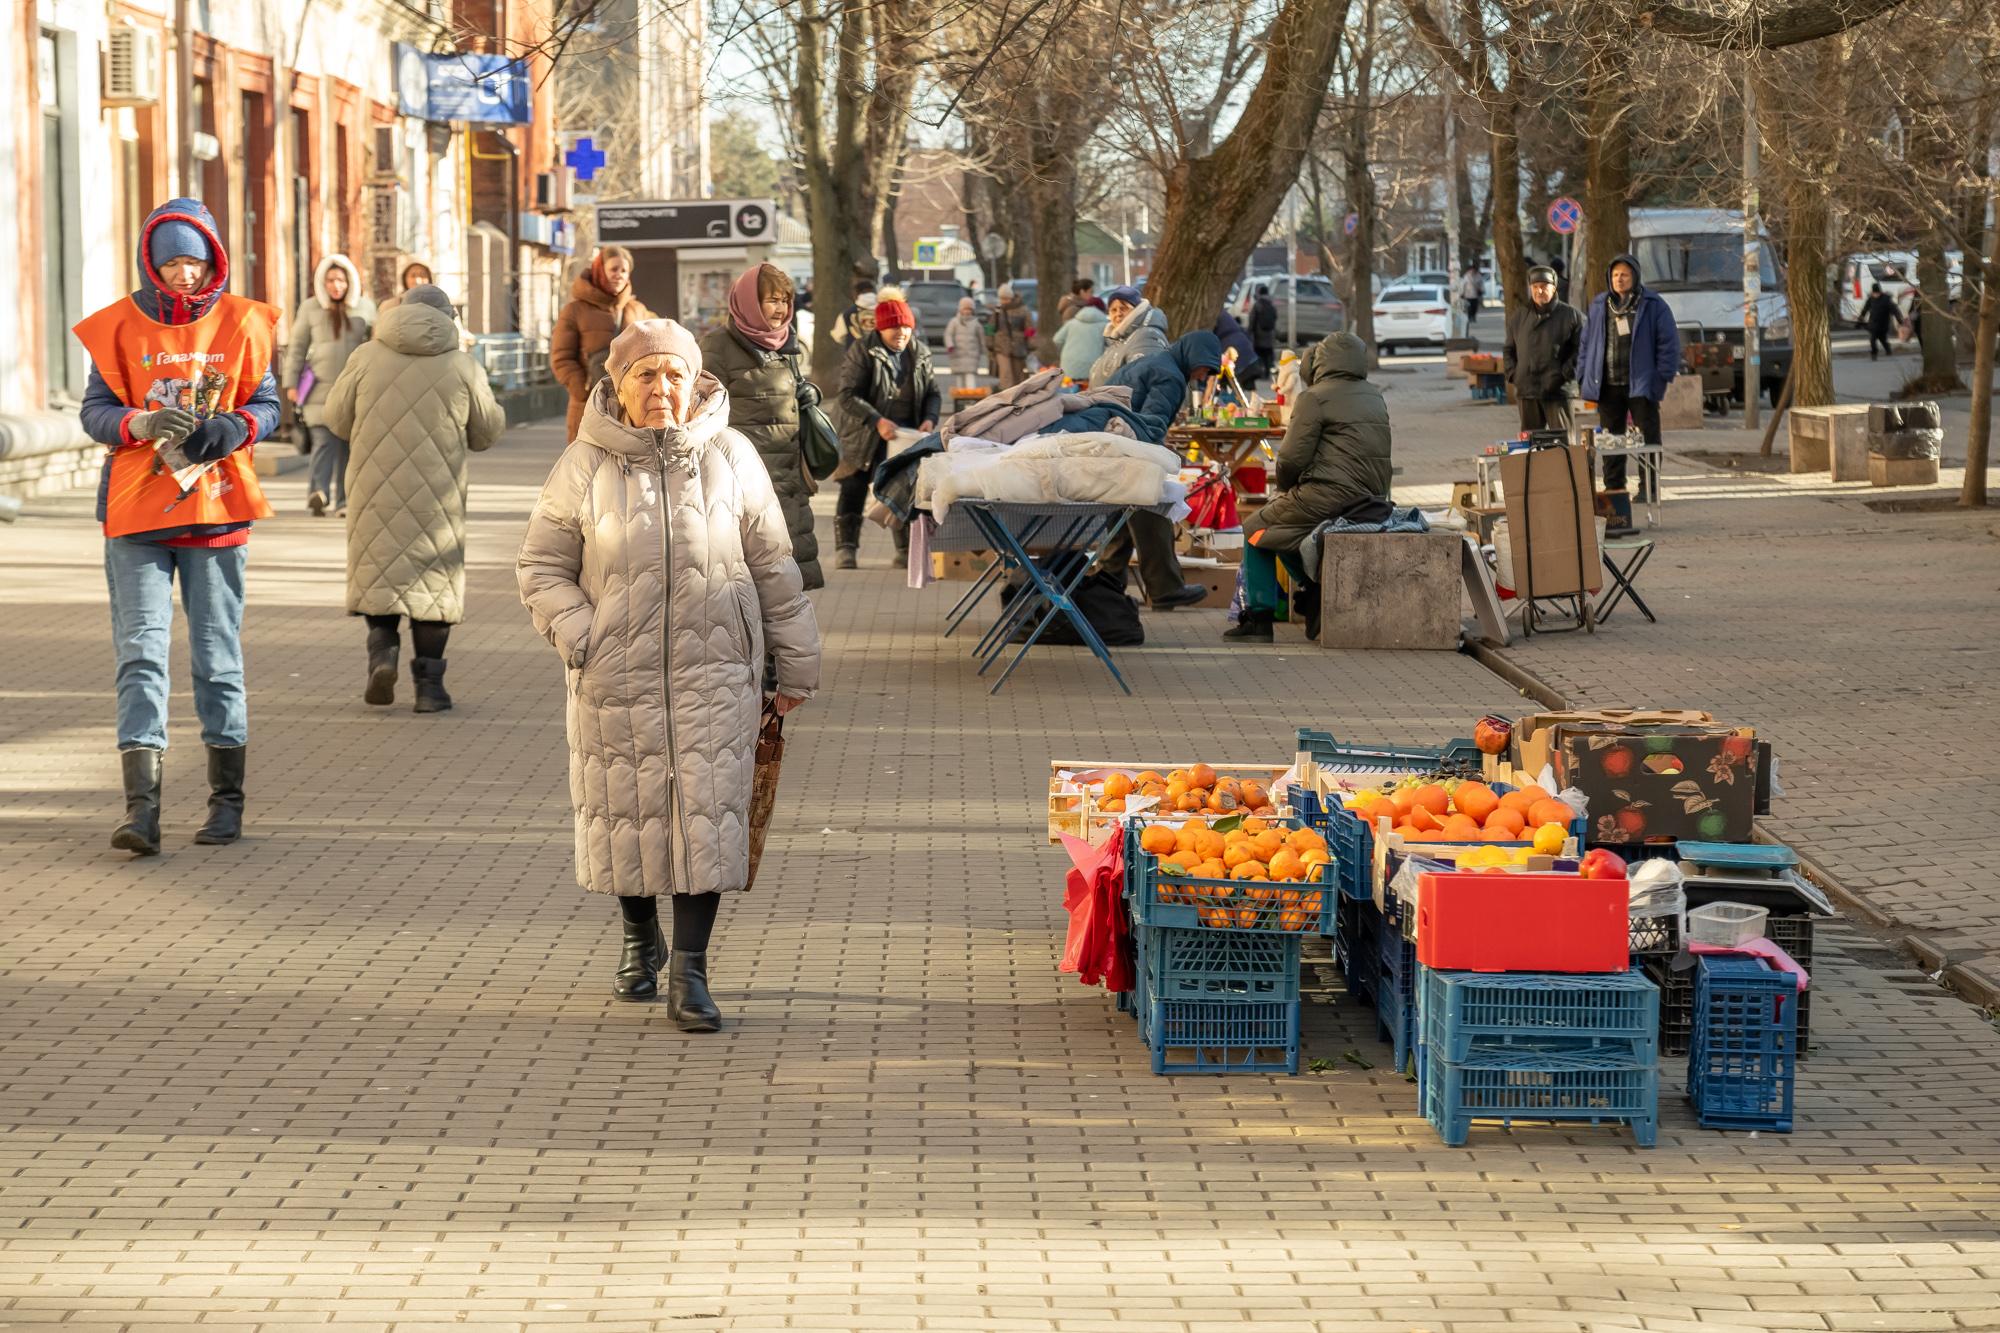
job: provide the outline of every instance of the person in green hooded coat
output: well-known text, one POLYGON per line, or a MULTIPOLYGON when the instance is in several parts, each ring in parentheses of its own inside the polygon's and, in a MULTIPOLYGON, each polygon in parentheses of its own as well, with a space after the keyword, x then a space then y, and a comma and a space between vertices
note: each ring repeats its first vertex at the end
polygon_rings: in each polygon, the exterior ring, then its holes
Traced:
POLYGON ((1367 380, 1368 347, 1357 335, 1344 331, 1329 335, 1306 355, 1300 369, 1300 389, 1279 450, 1274 479, 1278 492, 1254 519, 1255 530, 1247 532, 1244 554, 1245 606, 1238 624, 1224 634, 1229 639, 1271 643, 1276 614, 1284 605, 1276 569, 1281 560, 1307 596, 1307 637, 1317 638, 1319 626, 1318 584, 1297 553, 1300 546, 1317 527, 1367 500, 1387 500, 1391 486, 1391 432, 1388 410, 1380 389, 1367 380))

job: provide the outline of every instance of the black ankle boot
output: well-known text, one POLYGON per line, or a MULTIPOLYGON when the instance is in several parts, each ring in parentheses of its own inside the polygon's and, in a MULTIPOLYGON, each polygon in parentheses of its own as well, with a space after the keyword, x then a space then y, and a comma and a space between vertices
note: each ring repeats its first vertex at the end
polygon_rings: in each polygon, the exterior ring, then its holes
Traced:
POLYGON ((650 921, 639 923, 623 921, 624 945, 613 988, 616 998, 627 1001, 651 1001, 658 995, 657 974, 667 962, 667 946, 657 917, 650 921))
POLYGON ((1238 624, 1224 632, 1224 639, 1266 643, 1274 642, 1274 616, 1272 612, 1245 608, 1238 624))
POLYGON ((672 953, 668 961, 667 1003, 670 1017, 683 1032, 715 1032, 721 1027, 721 1016, 708 991, 706 972, 706 952, 677 951, 672 953))
POLYGON ((364 695, 365 703, 384 707, 393 704, 398 667, 400 643, 396 628, 371 628, 368 632, 368 677, 364 695))
POLYGON ((194 837, 195 843, 205 845, 227 845, 240 839, 245 800, 244 787, 247 759, 247 746, 211 747, 207 749, 210 795, 207 820, 194 837))
POLYGON ((111 841, 113 847, 143 855, 154 855, 160 851, 160 807, 163 752, 156 749, 133 749, 120 751, 126 810, 125 822, 114 831, 111 841))
POLYGON ((414 657, 411 666, 416 698, 412 712, 427 713, 447 711, 453 707, 453 701, 442 683, 447 664, 446 659, 414 657))

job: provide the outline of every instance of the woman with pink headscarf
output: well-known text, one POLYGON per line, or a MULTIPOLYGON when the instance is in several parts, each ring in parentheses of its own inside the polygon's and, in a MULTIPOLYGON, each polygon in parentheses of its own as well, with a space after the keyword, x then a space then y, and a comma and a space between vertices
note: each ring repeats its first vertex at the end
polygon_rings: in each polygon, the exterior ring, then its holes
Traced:
POLYGON ((819 403, 819 390, 805 378, 801 365, 802 350, 793 327, 794 284, 787 274, 768 263, 746 270, 731 286, 725 322, 700 339, 705 368, 720 380, 729 397, 729 425, 750 440, 765 465, 787 521, 795 558, 808 590, 824 586, 810 502, 817 487, 806 466, 800 444, 801 408, 819 403))

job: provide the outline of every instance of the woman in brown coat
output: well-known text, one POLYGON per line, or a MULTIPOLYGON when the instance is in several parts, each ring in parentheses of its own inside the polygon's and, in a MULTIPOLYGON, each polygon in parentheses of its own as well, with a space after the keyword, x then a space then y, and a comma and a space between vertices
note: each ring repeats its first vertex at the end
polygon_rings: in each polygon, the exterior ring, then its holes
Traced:
POLYGON ((574 277, 571 300, 561 310, 551 337, 552 372, 569 394, 566 439, 574 440, 591 388, 603 377, 609 347, 618 334, 636 322, 656 317, 631 291, 632 253, 621 245, 600 246, 587 269, 574 277))

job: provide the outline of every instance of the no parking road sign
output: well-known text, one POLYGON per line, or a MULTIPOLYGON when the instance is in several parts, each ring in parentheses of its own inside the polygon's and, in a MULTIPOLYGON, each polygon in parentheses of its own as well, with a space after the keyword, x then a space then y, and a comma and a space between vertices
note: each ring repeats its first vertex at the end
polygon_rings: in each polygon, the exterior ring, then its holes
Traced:
POLYGON ((1547 219, 1552 231, 1562 235, 1568 235, 1575 232, 1582 219, 1582 208, 1574 198, 1563 196, 1552 201, 1547 211, 1547 219))

